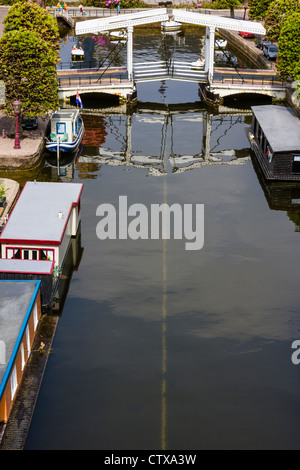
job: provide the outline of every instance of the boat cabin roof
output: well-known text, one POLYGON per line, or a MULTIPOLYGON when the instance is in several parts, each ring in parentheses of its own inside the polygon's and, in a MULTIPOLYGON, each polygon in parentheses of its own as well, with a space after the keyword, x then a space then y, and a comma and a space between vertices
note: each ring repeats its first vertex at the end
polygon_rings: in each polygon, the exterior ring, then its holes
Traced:
POLYGON ((0 273, 13 274, 28 274, 47 275, 51 275, 53 271, 54 265, 54 261, 47 261, 45 260, 41 261, 37 260, 5 259, 0 259, 0 273))
POLYGON ((0 329, 1 333, 0 340, 2 343, 2 356, 5 351, 5 355, 0 362, 0 400, 1 400, 15 360, 20 344, 23 335, 34 303, 38 294, 40 287, 40 281, 0 281, 0 329))
POLYGON ((53 113, 53 114, 51 117, 51 121, 72 121, 76 120, 79 114, 79 109, 62 109, 53 113))
POLYGON ((39 245, 60 245, 63 238, 66 226, 73 206, 78 206, 83 188, 83 184, 79 183, 60 183, 38 182, 27 182, 24 187, 20 196, 0 237, 0 243, 26 245, 30 244, 39 245))
POLYGON ((252 111, 260 126, 274 153, 279 152, 300 152, 300 119, 295 114, 291 108, 281 106, 269 105, 264 105, 262 106, 256 106, 252 107, 252 111))

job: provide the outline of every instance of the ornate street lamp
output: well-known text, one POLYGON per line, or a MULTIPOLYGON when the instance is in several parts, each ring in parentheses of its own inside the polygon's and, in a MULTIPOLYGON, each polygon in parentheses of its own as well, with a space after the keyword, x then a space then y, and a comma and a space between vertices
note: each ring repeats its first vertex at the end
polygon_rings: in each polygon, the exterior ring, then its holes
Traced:
POLYGON ((19 116, 21 112, 21 103, 19 100, 15 100, 12 105, 13 105, 14 112, 16 119, 16 127, 15 136, 14 149, 19 149, 21 148, 20 144, 19 133, 19 116))

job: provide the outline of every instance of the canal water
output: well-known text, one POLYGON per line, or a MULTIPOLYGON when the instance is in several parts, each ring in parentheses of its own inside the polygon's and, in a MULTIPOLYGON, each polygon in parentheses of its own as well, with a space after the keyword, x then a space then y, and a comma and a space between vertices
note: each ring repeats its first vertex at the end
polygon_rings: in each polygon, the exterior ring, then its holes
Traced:
MULTIPOLYGON (((83 252, 79 266, 72 275, 33 417, 25 449, 181 450, 236 449, 300 449, 300 367, 292 362, 292 341, 300 339, 299 290, 300 195, 298 188, 265 186, 251 156, 246 132, 251 121, 250 103, 239 103, 239 108, 226 106, 215 112, 200 103, 196 84, 166 81, 138 85, 138 106, 129 113, 101 111, 101 103, 83 111, 86 132, 81 152, 58 176, 54 161, 49 161, 35 178, 42 180, 84 182, 81 236, 83 252), (153 204, 204 205, 204 246, 198 250, 186 250, 186 239, 129 239, 98 239, 96 229, 101 218, 96 215, 98 206, 105 203, 113 205, 118 215, 120 195, 126 197, 128 206, 141 203, 150 215, 153 204)), ((135 61, 160 57, 161 34, 152 35, 135 36, 135 61)), ((185 57, 192 61, 202 38, 182 36, 186 48, 185 57)), ((64 47, 68 48, 73 39, 65 39, 64 47)))

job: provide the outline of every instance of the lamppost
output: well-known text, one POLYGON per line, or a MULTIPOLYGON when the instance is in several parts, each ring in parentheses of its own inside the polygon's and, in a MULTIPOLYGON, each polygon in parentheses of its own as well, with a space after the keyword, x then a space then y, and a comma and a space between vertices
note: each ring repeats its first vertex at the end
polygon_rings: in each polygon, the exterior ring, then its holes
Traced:
POLYGON ((16 119, 16 125, 15 136, 14 149, 19 149, 21 148, 20 144, 19 133, 19 116, 21 112, 21 103, 19 100, 15 100, 12 105, 13 105, 14 112, 16 119))
POLYGON ((244 13, 243 20, 247 19, 246 18, 246 15, 248 7, 248 0, 245 0, 244 7, 244 13))

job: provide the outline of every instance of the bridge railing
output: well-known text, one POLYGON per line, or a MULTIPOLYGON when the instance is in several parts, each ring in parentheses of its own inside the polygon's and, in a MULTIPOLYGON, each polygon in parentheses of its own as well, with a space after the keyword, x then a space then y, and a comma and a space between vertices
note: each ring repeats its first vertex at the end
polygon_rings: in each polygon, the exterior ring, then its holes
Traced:
POLYGON ((100 78, 94 76, 80 77, 58 77, 58 88, 69 87, 75 87, 96 86, 100 86, 104 84, 106 85, 123 83, 128 81, 127 74, 107 74, 100 78))
MULTIPOLYGON (((63 16, 68 16, 72 18, 77 17, 86 17, 99 18, 115 16, 117 15, 117 9, 99 8, 83 8, 83 13, 81 13, 79 7, 77 8, 67 8, 67 10, 64 10, 63 16)), ((55 18, 61 16, 61 9, 54 7, 47 7, 48 12, 55 18)), ((120 11, 120 14, 136 13, 136 12, 149 10, 149 8, 143 8, 139 9, 125 9, 120 11)))
POLYGON ((56 67, 57 71, 68 70, 78 70, 91 69, 95 68, 98 69, 100 65, 100 61, 92 60, 86 60, 82 61, 62 61, 58 63, 56 67))
POLYGON ((229 77, 225 75, 220 76, 222 77, 215 78, 214 76, 213 82, 214 84, 231 85, 247 85, 256 86, 254 85, 260 86, 285 87, 285 83, 275 76, 258 78, 258 77, 254 75, 245 77, 229 77))

